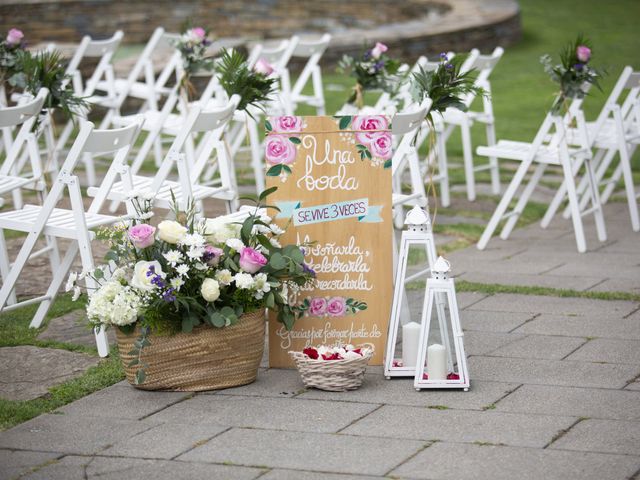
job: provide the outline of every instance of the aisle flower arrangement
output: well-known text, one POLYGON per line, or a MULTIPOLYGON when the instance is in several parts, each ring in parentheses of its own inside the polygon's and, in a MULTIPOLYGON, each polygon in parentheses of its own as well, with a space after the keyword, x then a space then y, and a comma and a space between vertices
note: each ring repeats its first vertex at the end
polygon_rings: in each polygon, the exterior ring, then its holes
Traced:
MULTIPOLYGON (((190 332, 200 326, 222 329, 240 323, 244 315, 267 308, 277 310, 277 319, 289 329, 304 311, 296 305, 289 305, 289 293, 312 283, 316 273, 305 264, 304 248, 296 245, 281 245, 278 238, 285 232, 266 215, 253 212, 242 222, 230 222, 218 219, 198 220, 193 207, 186 212, 175 211, 177 220, 164 220, 154 226, 149 223, 151 201, 138 198, 133 200, 138 218, 130 225, 123 225, 99 231, 99 238, 107 241, 111 247, 105 258, 111 262, 88 275, 98 286, 88 300, 87 315, 92 326, 113 326, 130 335, 135 329, 141 335, 136 344, 135 361, 141 362, 135 379, 141 384, 146 376, 141 360, 142 349, 150 345, 149 332, 165 335, 190 332)), ((79 292, 77 282, 82 275, 72 274, 66 288, 79 292)), ((272 187, 261 194, 256 209, 261 208, 272 187)))
POLYGON ((388 53, 388 46, 382 43, 377 42, 374 47, 365 51, 357 57, 345 55, 339 62, 337 72, 347 74, 356 79, 356 83, 347 101, 360 109, 364 106, 364 92, 377 89, 388 93, 393 94, 399 83, 395 77, 400 66, 400 62, 390 57, 388 53))
POLYGON ((18 62, 20 53, 24 51, 25 45, 24 34, 20 29, 11 28, 4 39, 0 41, 0 86, 6 82, 15 87, 21 80, 22 73, 17 70, 18 62))
POLYGON ((590 64, 593 53, 593 46, 589 39, 579 34, 575 41, 571 42, 564 47, 560 54, 560 63, 555 65, 550 55, 543 55, 540 59, 545 71, 553 81, 559 85, 559 90, 550 111, 556 115, 568 111, 568 103, 570 99, 580 99, 585 97, 587 93, 586 85, 593 85, 600 89, 599 80, 605 72, 590 64))
POLYGON ((213 58, 207 56, 207 49, 211 44, 208 31, 201 27, 194 27, 186 29, 175 43, 175 47, 180 51, 182 59, 182 64, 184 72, 181 82, 181 88, 188 98, 191 98, 195 90, 191 80, 192 76, 200 71, 211 71, 213 68, 213 58))

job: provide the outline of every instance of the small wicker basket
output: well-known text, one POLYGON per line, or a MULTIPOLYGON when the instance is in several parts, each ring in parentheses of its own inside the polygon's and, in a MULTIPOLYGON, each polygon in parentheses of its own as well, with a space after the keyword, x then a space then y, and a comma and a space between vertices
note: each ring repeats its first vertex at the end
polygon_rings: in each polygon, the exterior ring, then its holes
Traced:
POLYGON ((362 383, 367 365, 373 355, 373 346, 369 344, 357 346, 368 349, 362 357, 350 359, 323 361, 311 359, 303 353, 293 351, 289 352, 295 362, 303 382, 305 386, 327 391, 333 391, 337 392, 342 391, 354 390, 360 387, 362 383))

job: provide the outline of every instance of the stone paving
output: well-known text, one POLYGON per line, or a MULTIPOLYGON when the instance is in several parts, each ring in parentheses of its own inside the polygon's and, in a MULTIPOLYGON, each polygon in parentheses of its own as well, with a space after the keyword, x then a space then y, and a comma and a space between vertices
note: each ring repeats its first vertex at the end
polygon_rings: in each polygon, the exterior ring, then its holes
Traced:
MULTIPOLYGON (((257 382, 236 389, 198 394, 138 391, 123 382, 0 433, 0 478, 51 479, 124 478, 319 479, 323 480, 389 478, 426 479, 639 479, 640 471, 640 305, 637 301, 603 300, 515 294, 493 294, 462 292, 458 296, 472 385, 470 391, 415 391, 409 379, 385 380, 379 367, 369 367, 361 390, 339 393, 304 389, 296 371, 261 368, 257 382)), ((493 239, 484 253, 472 247, 448 255, 459 278, 486 283, 547 286, 585 291, 621 291, 638 293, 640 278, 640 237, 631 231, 625 205, 614 203, 605 208, 609 240, 602 244, 595 241, 592 224, 587 223, 589 253, 577 254, 570 223, 557 218, 547 231, 535 225, 516 231, 510 240, 493 239)), ((56 325, 57 335, 66 336, 64 327, 56 325)))

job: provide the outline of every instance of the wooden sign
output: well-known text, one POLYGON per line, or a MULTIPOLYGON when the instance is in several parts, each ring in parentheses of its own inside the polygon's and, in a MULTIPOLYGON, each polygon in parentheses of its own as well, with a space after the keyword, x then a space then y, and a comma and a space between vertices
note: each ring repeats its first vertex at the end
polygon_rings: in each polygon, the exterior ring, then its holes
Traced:
POLYGON ((382 365, 393 290, 392 281, 391 165, 392 137, 388 119, 383 116, 305 117, 286 116, 270 118, 266 123, 265 155, 268 185, 279 187, 269 200, 281 209, 275 220, 281 227, 288 226, 287 232, 282 238, 282 243, 315 243, 307 248, 307 264, 317 272, 316 288, 292 292, 289 300, 305 306, 306 314, 296 322, 292 331, 288 331, 272 317, 269 323, 269 359, 271 367, 292 367, 288 351, 299 351, 308 346, 371 343, 376 350, 371 365, 382 365))

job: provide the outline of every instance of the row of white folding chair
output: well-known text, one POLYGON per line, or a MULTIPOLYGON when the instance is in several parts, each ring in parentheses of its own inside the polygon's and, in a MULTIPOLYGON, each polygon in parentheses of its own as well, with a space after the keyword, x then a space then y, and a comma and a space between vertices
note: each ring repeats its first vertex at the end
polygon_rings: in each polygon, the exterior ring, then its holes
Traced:
POLYGON ((478 147, 477 152, 481 156, 493 157, 521 162, 490 220, 477 245, 478 249, 484 249, 501 221, 506 220, 500 235, 501 239, 507 239, 517 222, 546 169, 550 165, 560 166, 562 170, 562 186, 567 192, 578 252, 586 252, 586 243, 582 221, 582 217, 589 214, 594 214, 598 240, 605 241, 607 237, 600 197, 593 171, 591 146, 583 113, 579 108, 580 102, 574 102, 565 117, 547 114, 532 143, 501 140, 494 145, 478 147), (576 190, 575 177, 583 166, 587 186, 587 193, 591 204, 589 208, 580 208, 576 190), (529 169, 534 164, 535 168, 523 189, 513 210, 506 212, 524 181, 529 169), (567 125, 571 122, 573 118, 577 124, 578 136, 570 142, 567 136, 567 125))
MULTIPOLYGON (((640 72, 634 72, 631 66, 627 66, 623 70, 596 120, 586 124, 588 138, 596 152, 594 158, 595 180, 600 188, 604 186, 601 196, 601 203, 606 203, 622 177, 633 231, 640 231, 637 196, 634 185, 631 164, 631 158, 640 142, 640 72), (615 159, 617 153, 618 163, 610 177, 605 178, 615 159)), ((566 190, 561 187, 556 194, 541 223, 542 227, 546 228, 566 197, 566 190)), ((583 177, 577 187, 577 193, 580 197, 580 208, 584 208, 588 201, 588 195, 586 191, 588 184, 587 179, 583 177)), ((567 134, 570 141, 580 134, 575 128, 567 128, 567 134)), ((566 207, 563 214, 564 218, 570 217, 570 209, 566 207)))
MULTIPOLYGON (((151 176, 138 175, 134 171, 131 179, 135 191, 147 192, 153 196, 155 205, 161 208, 170 209, 174 197, 183 209, 187 207, 187 202, 192 200, 198 203, 207 198, 220 199, 226 201, 228 213, 234 211, 238 208, 238 189, 233 164, 226 145, 222 136, 239 102, 239 97, 235 94, 224 106, 212 109, 204 110, 199 106, 191 107, 189 114, 181 125, 169 150, 155 175, 151 176), (215 187, 202 184, 202 175, 206 168, 212 164, 214 157, 218 176, 215 187), (197 155, 195 162, 187 161, 186 147, 195 135, 201 135, 196 149, 197 155), (169 176, 177 166, 178 181, 170 180, 169 176)), ((107 194, 107 198, 113 201, 111 211, 115 211, 117 204, 127 199, 131 192, 127 181, 115 183, 107 194)), ((99 190, 89 188, 88 195, 95 195, 99 190)))
MULTIPOLYGON (((0 311, 6 311, 25 305, 37 303, 39 306, 29 326, 36 328, 40 326, 52 304, 78 253, 80 253, 83 271, 90 272, 94 267, 91 242, 95 234, 90 230, 121 221, 122 217, 107 215, 99 213, 117 177, 124 181, 130 181, 129 171, 126 165, 126 159, 140 129, 140 123, 115 130, 95 130, 93 124, 85 121, 71 148, 48 195, 41 206, 28 205, 21 209, 0 213, 0 237, 4 237, 4 229, 28 233, 21 248, 0 289, 0 311), (46 294, 10 305, 6 305, 15 289, 19 278, 42 235, 72 240, 61 263, 55 270, 46 294), (85 211, 76 169, 84 152, 91 153, 109 153, 114 159, 94 199, 85 211), (64 195, 68 196, 72 208, 56 208, 64 195)), ((108 355, 108 344, 103 329, 95 331, 100 356, 108 355)), ((4 264, 9 262, 5 251, 0 250, 4 264)), ((91 289, 96 286, 89 277, 86 286, 91 289)))

